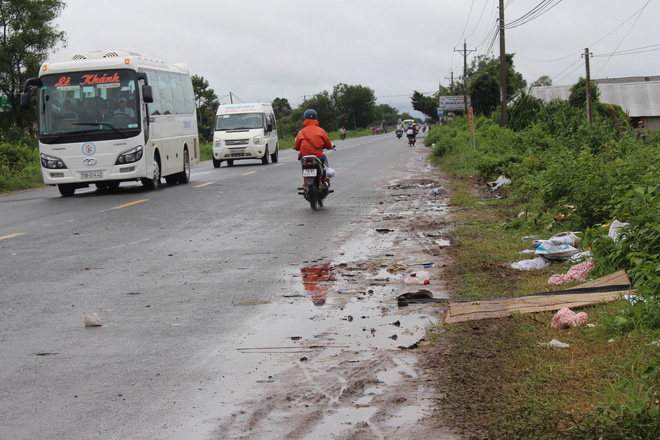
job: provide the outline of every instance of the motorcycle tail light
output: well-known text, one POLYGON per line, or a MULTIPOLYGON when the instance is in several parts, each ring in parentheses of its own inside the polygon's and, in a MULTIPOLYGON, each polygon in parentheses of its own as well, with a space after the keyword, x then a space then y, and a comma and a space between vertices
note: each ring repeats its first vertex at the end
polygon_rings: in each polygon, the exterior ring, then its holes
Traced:
POLYGON ((304 165, 310 166, 314 166, 314 161, 310 159, 306 159, 304 162, 304 165))

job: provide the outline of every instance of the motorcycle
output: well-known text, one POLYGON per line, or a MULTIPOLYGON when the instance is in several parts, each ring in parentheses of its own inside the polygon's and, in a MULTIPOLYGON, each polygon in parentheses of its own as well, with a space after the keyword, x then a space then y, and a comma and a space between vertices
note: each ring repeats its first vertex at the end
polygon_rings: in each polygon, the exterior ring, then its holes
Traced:
POLYGON ((341 132, 343 133, 340 133, 340 136, 342 141, 345 140, 346 135, 345 132, 341 132))
POLYGON ((409 145, 410 147, 415 146, 416 138, 417 137, 413 134, 414 135, 408 135, 409 145))
POLYGON ((323 201, 327 195, 335 191, 329 189, 329 183, 324 181, 323 174, 323 165, 318 157, 312 155, 308 155, 301 158, 302 171, 302 175, 304 179, 304 185, 299 190, 298 194, 303 196, 309 203, 312 210, 317 210, 317 208, 323 207, 323 201))
POLYGON ((401 130, 396 130, 396 135, 399 140, 402 137, 403 133, 403 131, 401 130))

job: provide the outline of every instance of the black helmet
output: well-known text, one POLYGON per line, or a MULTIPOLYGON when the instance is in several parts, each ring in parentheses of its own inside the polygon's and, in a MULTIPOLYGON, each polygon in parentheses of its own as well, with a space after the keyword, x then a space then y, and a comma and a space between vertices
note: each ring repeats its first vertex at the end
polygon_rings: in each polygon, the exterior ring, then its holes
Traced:
POLYGON ((317 113, 315 110, 311 109, 307 109, 304 113, 304 119, 313 119, 317 120, 318 118, 317 113))

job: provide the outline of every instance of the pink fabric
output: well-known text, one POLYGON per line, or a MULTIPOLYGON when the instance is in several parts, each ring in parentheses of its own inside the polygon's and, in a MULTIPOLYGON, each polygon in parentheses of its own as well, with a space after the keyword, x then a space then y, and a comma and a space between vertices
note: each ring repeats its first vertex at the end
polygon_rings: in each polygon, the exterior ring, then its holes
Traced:
POLYGON ((569 309, 564 307, 565 308, 560 309, 553 318, 551 325, 551 329, 564 329, 572 327, 580 326, 586 324, 588 320, 588 315, 584 312, 576 313, 569 309))
POLYGON ((583 282, 587 281, 587 277, 594 267, 593 259, 590 258, 582 263, 576 265, 570 268, 566 274, 556 274, 551 276, 548 281, 549 284, 557 285, 561 285, 565 283, 578 282, 583 282))

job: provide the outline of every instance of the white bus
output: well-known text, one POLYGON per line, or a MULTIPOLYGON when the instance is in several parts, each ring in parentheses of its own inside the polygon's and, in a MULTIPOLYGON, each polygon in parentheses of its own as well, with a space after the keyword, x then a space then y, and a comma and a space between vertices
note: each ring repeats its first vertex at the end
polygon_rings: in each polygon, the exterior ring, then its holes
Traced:
POLYGON ((170 65, 132 52, 122 51, 78 53, 63 61, 43 64, 38 77, 26 80, 20 103, 25 107, 30 107, 30 91, 37 88, 38 133, 43 183, 57 186, 62 196, 74 196, 75 190, 93 184, 100 190, 115 190, 123 181, 140 181, 148 189, 157 189, 163 176, 168 184, 189 182, 191 167, 199 162, 199 142, 193 90, 190 76, 185 66, 180 64, 170 65))

